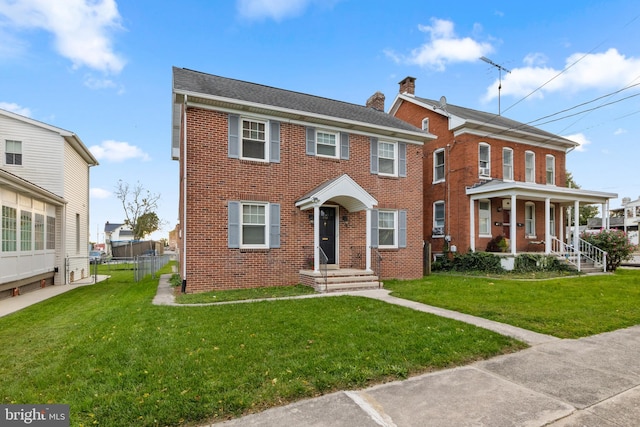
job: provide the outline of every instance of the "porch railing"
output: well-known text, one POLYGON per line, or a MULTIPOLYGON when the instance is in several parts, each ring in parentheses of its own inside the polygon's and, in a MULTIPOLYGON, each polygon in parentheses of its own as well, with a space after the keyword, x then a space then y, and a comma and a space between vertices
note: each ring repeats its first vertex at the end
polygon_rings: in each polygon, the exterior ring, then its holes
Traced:
POLYGON ((380 282, 382 275, 382 256, 378 250, 377 248, 371 248, 372 252, 372 269, 377 277, 378 277, 378 282, 380 286, 381 280, 380 282))
POLYGON ((552 236, 551 241, 551 252, 556 255, 565 257, 566 260, 571 264, 576 266, 578 271, 581 271, 582 258, 583 259, 590 261, 597 267, 601 267, 605 273, 607 270, 607 252, 597 247, 582 239, 578 239, 578 248, 575 248, 573 244, 568 244, 552 236))
POLYGON ((325 292, 327 292, 328 288, 328 272, 327 274, 328 266, 328 258, 326 254, 320 246, 319 249, 319 254, 320 262, 319 269, 322 277, 324 281, 325 288, 325 292))

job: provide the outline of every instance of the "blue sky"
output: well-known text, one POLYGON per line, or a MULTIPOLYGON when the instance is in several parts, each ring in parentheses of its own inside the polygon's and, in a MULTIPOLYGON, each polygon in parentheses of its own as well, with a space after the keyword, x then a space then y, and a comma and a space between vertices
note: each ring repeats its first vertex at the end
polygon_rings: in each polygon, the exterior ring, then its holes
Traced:
MULTIPOLYGON (((406 76, 416 77, 416 95, 437 100, 444 95, 451 104, 498 113, 498 70, 479 59, 482 55, 511 71, 502 73, 501 114, 578 141, 582 145, 567 156, 567 168, 583 188, 611 192, 636 199, 640 194, 638 135, 640 127, 640 5, 634 0, 583 1, 578 2, 538 1, 534 9, 525 2, 503 1, 480 2, 313 0, 158 1, 70 0, 0 0, 0 107, 77 133, 101 163, 91 171, 91 239, 103 241, 104 222, 123 222, 124 212, 113 192, 119 178, 133 185, 137 182, 161 197, 158 215, 167 225, 153 237, 164 237, 177 224, 178 164, 170 159, 171 67, 175 66, 360 104, 376 91, 385 93, 387 110, 398 92, 398 82, 406 76)), ((620 199, 611 204, 619 208, 620 199)))

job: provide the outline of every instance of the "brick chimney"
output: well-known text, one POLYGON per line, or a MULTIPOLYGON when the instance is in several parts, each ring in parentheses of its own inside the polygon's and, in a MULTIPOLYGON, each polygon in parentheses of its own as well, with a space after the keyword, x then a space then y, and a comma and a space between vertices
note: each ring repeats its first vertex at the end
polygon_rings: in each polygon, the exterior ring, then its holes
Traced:
POLYGON ((372 108, 379 111, 384 111, 385 97, 385 95, 379 91, 376 91, 372 96, 367 99, 366 103, 366 107, 368 108, 372 108))
POLYGON ((403 80, 399 82, 400 87, 399 89, 399 93, 402 94, 415 95, 415 82, 416 78, 408 76, 403 79, 403 80))

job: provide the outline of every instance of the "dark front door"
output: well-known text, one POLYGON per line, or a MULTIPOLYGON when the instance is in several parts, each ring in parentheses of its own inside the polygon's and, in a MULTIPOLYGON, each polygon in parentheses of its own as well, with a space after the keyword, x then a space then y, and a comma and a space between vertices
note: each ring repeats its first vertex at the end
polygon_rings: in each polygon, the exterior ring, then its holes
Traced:
POLYGON ((336 208, 332 207, 320 207, 320 225, 319 229, 320 237, 320 246, 328 258, 327 264, 336 264, 336 208))

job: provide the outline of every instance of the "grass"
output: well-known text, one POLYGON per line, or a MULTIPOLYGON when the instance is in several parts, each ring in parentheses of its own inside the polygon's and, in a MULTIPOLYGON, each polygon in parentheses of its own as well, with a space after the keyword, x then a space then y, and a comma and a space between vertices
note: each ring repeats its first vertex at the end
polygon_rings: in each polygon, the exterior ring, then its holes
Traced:
POLYGON ((1 403, 67 403, 71 409, 71 426, 137 426, 194 425, 221 420, 341 389, 353 389, 429 371, 458 365, 523 348, 524 344, 476 327, 364 298, 343 296, 339 297, 195 307, 155 306, 151 303, 158 282, 149 278, 134 284, 130 271, 111 271, 112 279, 95 285, 78 288, 0 319, 0 375, 2 382, 1 403))
POLYGON ((393 290, 392 295, 521 327, 530 330, 563 338, 578 338, 640 324, 640 270, 618 269, 614 275, 597 275, 535 281, 457 276, 442 274, 434 274, 423 279, 410 281, 385 281, 385 288, 393 290))
POLYGON ((259 299, 295 296, 312 294, 316 293, 314 289, 308 286, 299 285, 287 286, 267 287, 248 289, 217 291, 194 294, 181 294, 176 297, 176 302, 181 304, 202 303, 209 303, 233 301, 259 299))

